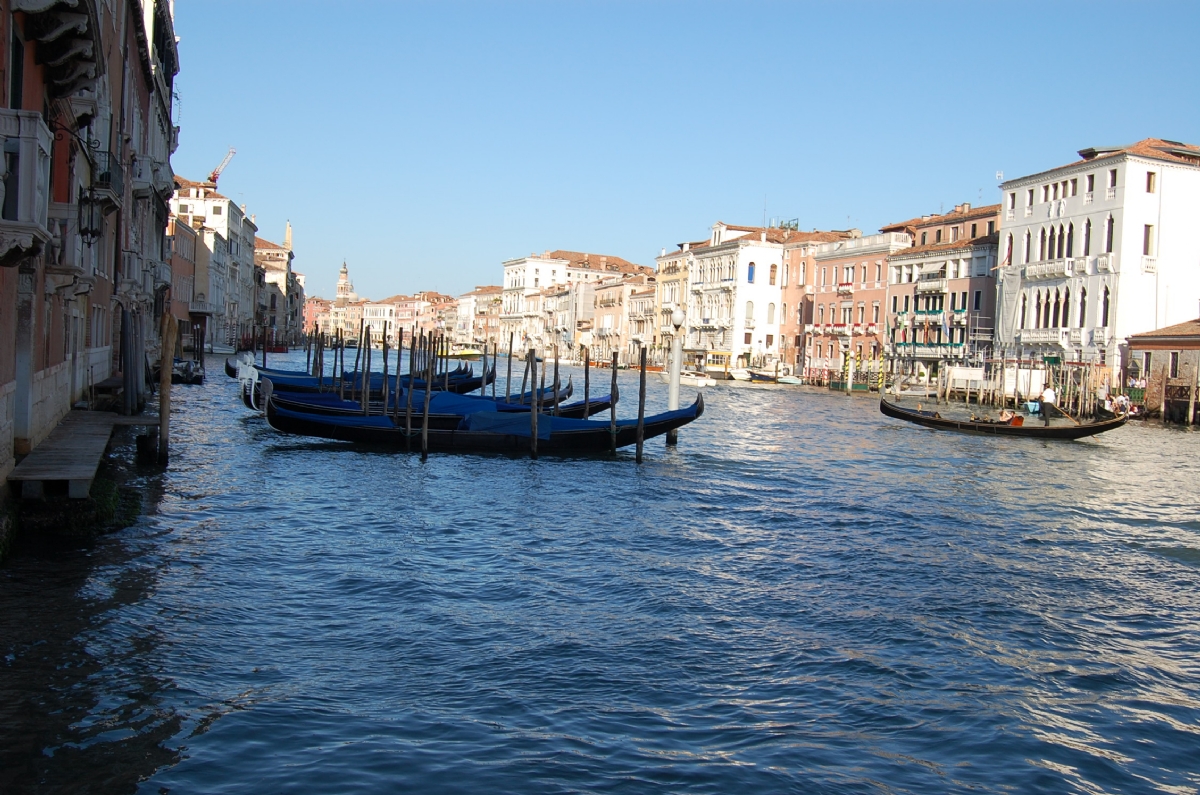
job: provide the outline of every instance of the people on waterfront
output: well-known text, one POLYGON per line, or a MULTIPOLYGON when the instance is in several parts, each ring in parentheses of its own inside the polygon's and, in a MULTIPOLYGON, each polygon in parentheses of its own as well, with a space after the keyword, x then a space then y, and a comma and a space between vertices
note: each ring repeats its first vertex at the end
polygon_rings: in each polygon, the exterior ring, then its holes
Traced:
POLYGON ((1049 420, 1050 410, 1055 406, 1057 398, 1056 393, 1052 386, 1047 385, 1041 396, 1041 403, 1040 410, 1045 426, 1049 426, 1049 420))
POLYGON ((1013 411, 1006 408, 1007 409, 1002 409, 999 415, 999 422, 1006 424, 1010 424, 1016 415, 1013 411))

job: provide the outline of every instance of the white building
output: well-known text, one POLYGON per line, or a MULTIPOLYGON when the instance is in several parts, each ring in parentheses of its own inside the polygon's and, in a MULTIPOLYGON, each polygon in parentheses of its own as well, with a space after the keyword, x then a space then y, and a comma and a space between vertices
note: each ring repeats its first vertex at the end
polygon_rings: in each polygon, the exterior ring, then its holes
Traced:
MULTIPOLYGON (((675 264, 687 269, 686 295, 677 298, 685 303, 684 349, 689 360, 714 371, 726 367, 766 364, 777 359, 780 348, 781 273, 783 245, 795 232, 791 229, 738 226, 718 222, 713 225, 708 244, 686 244, 687 262, 680 261, 680 251, 658 257, 661 272, 675 264)), ((661 312, 665 315, 674 295, 663 294, 661 312)))
POLYGON ((1200 215, 1200 147, 1158 139, 1146 139, 1127 146, 1080 150, 1081 161, 1009 181, 1001 185, 1003 214, 1000 247, 1001 265, 997 288, 997 346, 1006 356, 1050 356, 1106 364, 1116 371, 1125 359, 1124 341, 1128 336, 1195 318, 1200 293, 1200 238, 1195 229, 1200 215))
POLYGON ((556 250, 509 260, 503 263, 504 272, 500 332, 501 339, 506 341, 510 333, 514 335, 514 348, 520 350, 531 346, 542 347, 556 341, 547 338, 542 315, 540 293, 548 287, 585 282, 595 283, 613 276, 628 273, 653 273, 650 269, 637 265, 619 257, 563 250, 556 250))

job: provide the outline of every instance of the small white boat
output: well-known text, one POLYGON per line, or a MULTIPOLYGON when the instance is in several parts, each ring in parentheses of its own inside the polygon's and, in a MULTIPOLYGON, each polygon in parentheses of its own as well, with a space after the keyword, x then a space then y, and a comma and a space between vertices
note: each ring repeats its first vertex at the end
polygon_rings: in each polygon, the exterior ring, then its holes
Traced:
POLYGON ((781 376, 777 379, 777 383, 783 385, 802 385, 803 381, 801 378, 793 376, 781 376))
MULTIPOLYGON (((699 388, 699 387, 714 386, 716 383, 715 379, 702 372, 689 370, 682 370, 680 376, 680 381, 681 385, 699 388)), ((660 376, 663 382, 669 384, 670 382, 670 375, 669 370, 664 370, 660 372, 660 376)))
POLYGON ((728 371, 729 375, 733 380, 740 381, 750 381, 752 378, 750 371, 744 368, 735 368, 728 371))

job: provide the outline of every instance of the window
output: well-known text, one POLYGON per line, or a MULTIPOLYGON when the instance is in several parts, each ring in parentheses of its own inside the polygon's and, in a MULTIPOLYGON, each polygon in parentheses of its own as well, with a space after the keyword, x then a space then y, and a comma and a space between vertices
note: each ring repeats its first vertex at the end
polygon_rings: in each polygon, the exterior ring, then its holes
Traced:
POLYGON ((1107 328, 1109 324, 1110 292, 1109 288, 1106 286, 1104 290, 1101 308, 1101 326, 1107 328))
POLYGON ((776 285, 777 278, 777 274, 778 266, 775 264, 771 264, 769 270, 769 285, 773 286, 776 285))
POLYGON ((879 302, 874 302, 872 306, 872 323, 878 323, 880 319, 880 306, 879 302))
POLYGON ((1143 242, 1143 256, 1154 256, 1154 225, 1144 225, 1143 242))
POLYGON ((1083 253, 1085 257, 1090 255, 1091 245, 1091 240, 1092 224, 1090 219, 1087 219, 1084 224, 1083 253))
POLYGON ((1078 319, 1078 326, 1081 328, 1085 327, 1087 295, 1086 288, 1081 289, 1080 295, 1078 319))
POLYGON ((927 244, 927 233, 922 231, 921 236, 921 245, 923 246, 927 244))
POLYGON ((752 336, 751 332, 746 332, 744 335, 744 344, 750 345, 752 341, 752 336))
POLYGON ((748 283, 754 283, 755 277, 755 263, 751 262, 748 266, 748 283))
POLYGON ((1113 249, 1114 229, 1114 219, 1110 215, 1106 220, 1105 243, 1105 253, 1112 253, 1113 249))
POLYGON ((1068 227, 1066 241, 1066 257, 1069 258, 1073 257, 1074 245, 1074 227, 1072 222, 1068 227))
POLYGON ((1072 178, 1070 181, 1070 196, 1073 197, 1077 195, 1078 182, 1077 178, 1072 178))
POLYGON ((768 303, 767 314, 766 320, 767 324, 774 324, 775 320, 775 313, 776 307, 774 303, 768 303))
POLYGON ((903 310, 906 314, 909 310, 910 304, 910 298, 907 294, 903 298, 903 310))
POLYGON ((1146 179, 1146 193, 1156 193, 1156 172, 1147 172, 1146 179))
POLYGON ((782 286, 786 287, 789 285, 790 265, 786 262, 783 267, 783 273, 782 286))
POLYGON ((214 205, 212 208, 212 213, 214 216, 218 216, 222 215, 222 207, 219 205, 214 205))
POLYGON ((876 263, 875 277, 875 281, 878 282, 882 281, 882 263, 876 263))
POLYGON ((897 312, 898 302, 898 296, 894 295, 893 294, 892 299, 891 312, 896 313, 897 312))
POLYGON ((184 204, 179 204, 178 214, 186 214, 189 212, 188 205, 184 204))
POLYGON ((781 304, 780 321, 782 323, 787 323, 788 317, 788 308, 786 303, 781 304))
POLYGON ((935 233, 935 242, 939 244, 942 240, 942 230, 938 229, 935 233))
POLYGON ((1179 378, 1179 352, 1170 352, 1169 377, 1172 378, 1179 378))
POLYGON ((1044 203, 1049 201, 1049 185, 1043 185, 1041 195, 1041 202, 1044 203))
POLYGON ((754 305, 752 301, 747 301, 745 309, 745 319, 748 321, 753 321, 754 317, 754 305))
POLYGON ((825 307, 823 304, 817 306, 817 324, 824 324, 824 313, 825 307))
POLYGON ((972 222, 971 227, 970 237, 973 238, 977 237, 977 224, 972 222))
POLYGON ((957 242, 959 238, 959 227, 956 226, 951 228, 951 242, 957 242))
POLYGON ((1151 352, 1144 352, 1143 355, 1142 371, 1144 377, 1148 377, 1151 372, 1152 358, 1151 352))
POLYGON ((1021 310, 1020 328, 1026 328, 1027 310, 1028 306, 1027 295, 1022 295, 1021 310))
POLYGON ((1112 169, 1109 171, 1108 186, 1110 188, 1116 188, 1117 186, 1118 173, 1117 169, 1112 169))
POLYGON ((1059 199, 1059 183, 1054 183, 1052 191, 1052 199, 1056 201, 1059 199))
POLYGON ((1086 193, 1092 193, 1094 190, 1094 174, 1088 174, 1085 178, 1086 189, 1085 187, 1086 193))
POLYGON ((1034 188, 1027 189, 1026 206, 1032 206, 1034 203, 1034 188))
POLYGON ((1013 210, 1015 209, 1016 201, 1016 195, 1014 191, 1008 195, 1008 209, 1013 210))
POLYGON ((765 337, 767 347, 772 347, 774 340, 774 336, 768 333, 765 337))

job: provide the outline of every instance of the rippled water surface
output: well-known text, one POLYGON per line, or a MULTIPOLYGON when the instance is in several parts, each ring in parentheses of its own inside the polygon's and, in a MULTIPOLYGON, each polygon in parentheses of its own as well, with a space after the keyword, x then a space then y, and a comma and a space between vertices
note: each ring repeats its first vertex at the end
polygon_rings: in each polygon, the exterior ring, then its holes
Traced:
MULTIPOLYGON (((1147 424, 1068 444, 980 438, 925 430, 880 416, 875 401, 812 389, 722 385, 706 390, 707 411, 671 451, 654 439, 640 467, 631 455, 580 460, 434 455, 428 460, 279 435, 237 403, 235 384, 217 372, 204 387, 176 387, 174 458, 166 474, 145 476, 148 515, 87 553, 16 560, 0 573, 3 638, 0 789, 21 792, 263 793, 268 792, 1194 792, 1200 790, 1200 436, 1147 424)), ((635 411, 636 376, 621 374, 625 416, 635 411)), ((665 407, 665 386, 651 380, 650 410, 665 407)))

